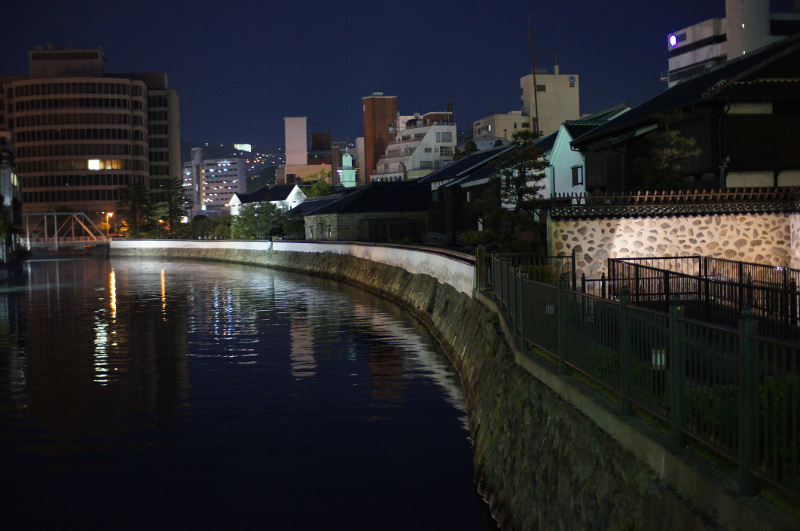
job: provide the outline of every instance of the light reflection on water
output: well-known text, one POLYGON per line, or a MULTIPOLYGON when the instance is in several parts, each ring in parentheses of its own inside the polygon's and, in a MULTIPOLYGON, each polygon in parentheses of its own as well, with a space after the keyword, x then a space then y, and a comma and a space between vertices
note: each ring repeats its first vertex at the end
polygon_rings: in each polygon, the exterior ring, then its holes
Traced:
POLYGON ((116 527, 224 526, 298 528, 487 528, 484 508, 475 492, 464 400, 455 374, 422 327, 391 304, 356 289, 325 280, 237 265, 136 260, 31 262, 25 287, 0 294, 0 451, 4 458, 0 472, 14 488, 2 498, 0 524, 56 526, 67 516, 89 523, 113 520, 116 527))

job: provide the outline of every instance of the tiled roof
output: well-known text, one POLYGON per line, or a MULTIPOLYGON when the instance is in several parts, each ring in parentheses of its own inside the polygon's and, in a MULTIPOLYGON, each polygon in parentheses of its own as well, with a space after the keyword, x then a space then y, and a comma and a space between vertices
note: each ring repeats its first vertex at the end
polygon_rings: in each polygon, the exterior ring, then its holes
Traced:
POLYGON ((558 132, 557 131, 545 137, 541 138, 536 141, 536 147, 544 153, 550 151, 553 147, 557 138, 558 132))
POLYGON ((282 185, 276 185, 271 188, 265 186, 251 193, 241 193, 237 195, 244 205, 245 204, 269 201, 281 201, 286 199, 295 186, 294 184, 286 184, 282 185))
POLYGON ((373 213, 380 212, 419 212, 428 210, 429 191, 427 187, 420 185, 418 180, 390 182, 376 182, 347 194, 309 213, 310 215, 329 214, 373 213))
POLYGON ((280 185, 275 185, 269 189, 269 196, 271 197, 271 201, 281 201, 286 199, 296 185, 294 184, 284 184, 280 185))
POLYGON ((456 178, 465 173, 486 163, 500 154, 509 149, 509 145, 473 153, 449 165, 423 177, 418 181, 422 183, 427 183, 456 178))
MULTIPOLYGON (((586 146, 599 139, 632 130, 636 127, 651 120, 656 115, 706 101, 734 99, 738 99, 737 91, 748 92, 750 97, 768 85, 756 83, 752 86, 747 86, 743 83, 745 78, 766 67, 779 59, 800 49, 800 34, 796 34, 705 71, 695 76, 690 77, 606 123, 572 141, 572 146, 586 146)), ((776 86, 769 90, 791 90, 791 86, 797 86, 790 83, 780 89, 776 86)), ((793 99, 798 99, 796 92, 793 99)))
MULTIPOLYGON (((780 101, 798 100, 800 96, 800 79, 762 79, 750 81, 730 83, 712 90, 714 98, 735 100, 745 102, 780 101)), ((712 97, 712 92, 709 92, 707 97, 712 97)))

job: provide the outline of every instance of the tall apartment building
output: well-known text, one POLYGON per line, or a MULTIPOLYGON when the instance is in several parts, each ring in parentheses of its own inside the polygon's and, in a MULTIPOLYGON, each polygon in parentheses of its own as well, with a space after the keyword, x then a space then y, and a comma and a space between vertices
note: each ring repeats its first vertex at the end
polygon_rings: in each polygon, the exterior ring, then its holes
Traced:
POLYGON ((388 144, 384 153, 378 160, 372 174, 371 180, 381 182, 407 180, 424 176, 444 166, 453 161, 454 151, 458 141, 456 124, 452 120, 452 110, 445 113, 428 113, 424 115, 406 116, 397 117, 393 140, 388 144))
POLYGON ((104 212, 116 210, 120 189, 137 183, 149 187, 158 201, 161 181, 167 178, 181 178, 178 96, 168 86, 165 73, 107 73, 104 50, 63 50, 47 45, 29 52, 29 74, 0 77, 0 128, 13 132, 18 175, 22 181, 24 212, 45 212, 64 207, 82 211, 95 220, 104 220, 104 212))
POLYGON ((397 116, 397 96, 386 96, 380 92, 374 92, 371 96, 363 97, 364 143, 364 163, 363 167, 364 175, 364 184, 370 183, 378 161, 394 138, 397 116))
POLYGON ((667 48, 669 56, 668 71, 661 74, 661 79, 668 82, 670 88, 682 80, 791 35, 800 32, 800 2, 794 1, 794 13, 770 13, 770 0, 725 0, 726 16, 722 18, 713 18, 669 34, 667 38, 667 48))
POLYGON ((546 68, 537 68, 535 76, 536 92, 532 90, 534 75, 530 74, 521 78, 520 83, 522 94, 522 113, 532 124, 538 120, 538 130, 545 136, 557 131, 564 121, 578 119, 580 114, 579 76, 560 74, 559 66, 555 63, 553 74, 548 74, 546 68))
POLYGON ((247 160, 242 158, 210 159, 203 159, 203 148, 192 148, 192 161, 184 163, 183 182, 186 195, 192 197, 192 215, 207 215, 211 217, 230 213, 230 201, 234 194, 242 194, 247 192, 247 160))

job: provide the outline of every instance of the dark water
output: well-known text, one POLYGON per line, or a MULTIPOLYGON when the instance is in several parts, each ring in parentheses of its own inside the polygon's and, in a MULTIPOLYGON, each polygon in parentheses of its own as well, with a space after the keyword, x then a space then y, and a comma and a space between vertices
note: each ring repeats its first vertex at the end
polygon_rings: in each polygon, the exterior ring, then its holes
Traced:
POLYGON ((395 306, 359 290, 333 282, 259 268, 222 264, 112 259, 31 262, 26 285, 0 292, 0 529, 232 529, 487 529, 493 526, 472 482, 473 468, 464 402, 456 375, 425 330, 395 306))

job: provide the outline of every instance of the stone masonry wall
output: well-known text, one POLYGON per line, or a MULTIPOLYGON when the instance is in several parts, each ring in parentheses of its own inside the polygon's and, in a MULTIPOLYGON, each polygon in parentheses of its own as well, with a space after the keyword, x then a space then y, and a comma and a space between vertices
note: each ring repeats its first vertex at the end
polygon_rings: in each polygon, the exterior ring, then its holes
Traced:
MULTIPOLYGON (((345 255, 326 253, 183 249, 113 249, 110 256, 156 256, 174 258, 205 258, 262 265, 305 272, 350 282, 397 302, 428 326, 459 373, 466 398, 474 447, 475 479, 481 493, 486 497, 502 529, 720 529, 777 528, 768 522, 754 518, 752 512, 721 504, 713 486, 725 482, 713 477, 706 483, 692 479, 689 483, 709 485, 693 495, 690 488, 683 493, 663 480, 664 470, 658 474, 579 409, 521 366, 508 342, 490 307, 475 298, 424 274, 412 274, 400 268, 345 255)), ((669 459, 660 466, 672 470, 669 459)))
POLYGON ((599 278, 607 269, 607 258, 638 257, 689 256, 698 255, 779 266, 800 268, 800 214, 774 214, 720 215, 684 217, 551 221, 550 255, 576 253, 576 266, 578 277, 584 272, 587 278, 599 278))

